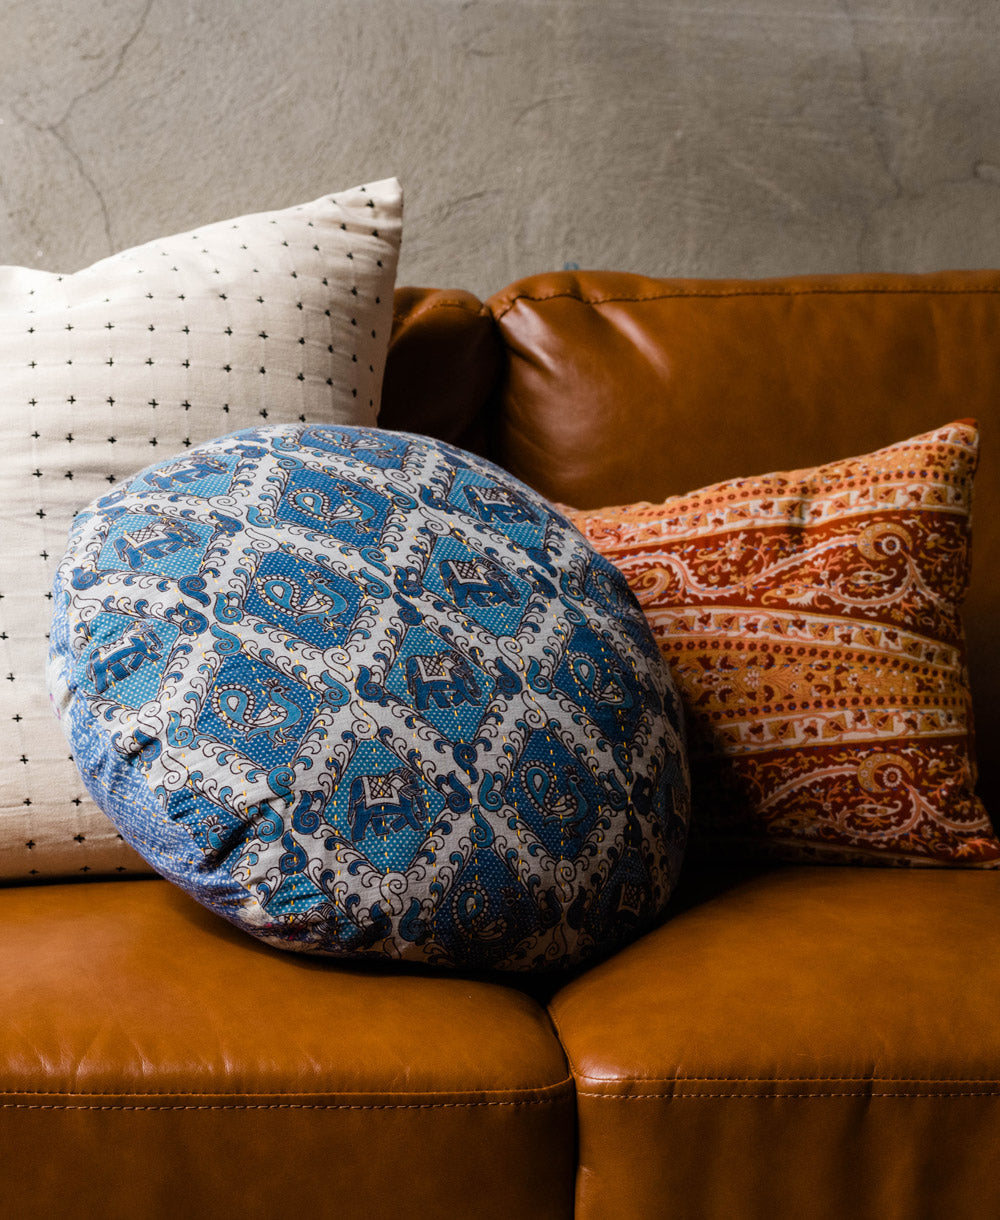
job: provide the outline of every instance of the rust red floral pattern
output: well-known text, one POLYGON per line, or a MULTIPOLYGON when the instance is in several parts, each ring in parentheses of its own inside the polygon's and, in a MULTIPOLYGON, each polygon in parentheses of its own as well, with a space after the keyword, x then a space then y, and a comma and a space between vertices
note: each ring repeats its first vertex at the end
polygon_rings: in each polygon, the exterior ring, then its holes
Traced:
POLYGON ((809 469, 728 481, 655 505, 643 503, 568 514, 592 544, 623 571, 643 607, 684 699, 688 718, 694 798, 693 850, 820 861, 998 866, 1000 845, 974 789, 970 699, 960 612, 969 577, 971 495, 979 441, 974 422, 962 421, 861 457, 809 469))

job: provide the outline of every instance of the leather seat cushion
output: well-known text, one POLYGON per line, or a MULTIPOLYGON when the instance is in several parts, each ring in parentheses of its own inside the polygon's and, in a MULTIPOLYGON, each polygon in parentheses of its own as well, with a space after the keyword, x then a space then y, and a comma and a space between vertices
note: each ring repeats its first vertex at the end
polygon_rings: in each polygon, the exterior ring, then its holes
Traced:
POLYGON ((4 1207, 9 1215, 60 1215, 72 1199, 74 1215, 89 1218, 178 1215, 234 1215, 246 1199, 258 1210, 333 1215, 361 1206, 410 1217, 468 1214, 469 1191, 477 1190, 477 1216, 569 1216, 574 1134, 572 1082, 544 1009, 517 989, 469 979, 364 969, 272 952, 211 915, 180 891, 158 879, 0 890, 0 1029, 0 1145, 4 1150, 4 1207))
POLYGON ((550 1007, 577 1081, 580 1134, 577 1213, 582 1220, 662 1216, 829 1220, 1000 1215, 1000 1179, 986 1150, 1000 1142, 1000 875, 954 871, 926 873, 801 866, 725 879, 710 877, 667 924, 558 992, 550 1007))

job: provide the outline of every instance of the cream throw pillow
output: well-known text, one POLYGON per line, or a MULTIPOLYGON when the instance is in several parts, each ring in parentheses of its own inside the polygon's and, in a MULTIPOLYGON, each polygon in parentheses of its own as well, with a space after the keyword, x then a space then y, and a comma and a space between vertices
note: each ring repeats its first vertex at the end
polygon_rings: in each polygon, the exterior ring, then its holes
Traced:
POLYGON ((226 221, 119 253, 71 276, 13 267, 0 268, 0 727, 0 879, 149 871, 87 796, 47 697, 44 674, 53 577, 73 514, 121 478, 159 458, 247 426, 302 422, 374 425, 391 324, 392 298, 401 227, 401 195, 398 183, 390 179, 318 199, 299 207, 226 221))

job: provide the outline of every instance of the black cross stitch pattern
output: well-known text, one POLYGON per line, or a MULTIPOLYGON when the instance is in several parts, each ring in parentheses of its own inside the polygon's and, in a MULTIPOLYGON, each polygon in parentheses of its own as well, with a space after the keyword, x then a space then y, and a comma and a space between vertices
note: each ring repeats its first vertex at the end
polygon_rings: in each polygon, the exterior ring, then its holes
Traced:
POLYGON ((148 871, 89 799, 70 759, 45 691, 46 636, 52 606, 51 583, 73 513, 133 471, 212 437, 261 422, 373 422, 391 321, 391 297, 400 226, 399 187, 390 182, 328 196, 295 208, 222 222, 120 253, 71 276, 8 267, 0 271, 0 376, 9 408, 2 421, 2 527, 5 543, 0 564, 0 677, 0 724, 5 725, 0 813, 0 879, 148 871), (380 209, 380 238, 371 238, 370 196, 380 209), (358 335, 348 321, 361 308, 369 328, 358 335))

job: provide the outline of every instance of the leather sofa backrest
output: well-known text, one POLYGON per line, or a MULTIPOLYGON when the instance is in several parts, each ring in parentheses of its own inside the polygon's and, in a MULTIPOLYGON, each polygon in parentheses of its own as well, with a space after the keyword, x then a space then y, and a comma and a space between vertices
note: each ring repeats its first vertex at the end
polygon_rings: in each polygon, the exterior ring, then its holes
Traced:
MULTIPOLYGON (((816 276, 757 281, 660 280, 611 272, 559 272, 523 279, 486 301, 505 350, 493 397, 469 373, 470 351, 452 330, 452 347, 465 353, 450 373, 434 361, 433 382, 443 388, 440 409, 475 420, 469 433, 493 458, 551 498, 582 508, 664 497, 732 477, 812 465, 867 452, 959 418, 977 418, 983 435, 974 514, 974 573, 965 615, 979 749, 980 793, 996 819, 1000 810, 1000 652, 996 642, 1000 602, 1000 271, 923 274, 816 276)), ((462 308, 468 341, 480 352, 493 351, 482 328, 490 320, 466 301, 462 308)), ((448 440, 460 435, 450 417, 448 440)))
POLYGON ((498 332, 491 317, 476 297, 467 292, 403 287, 395 292, 392 332, 378 421, 382 427, 434 436, 465 449, 484 454, 488 444, 486 405, 499 383, 502 355, 498 332))

